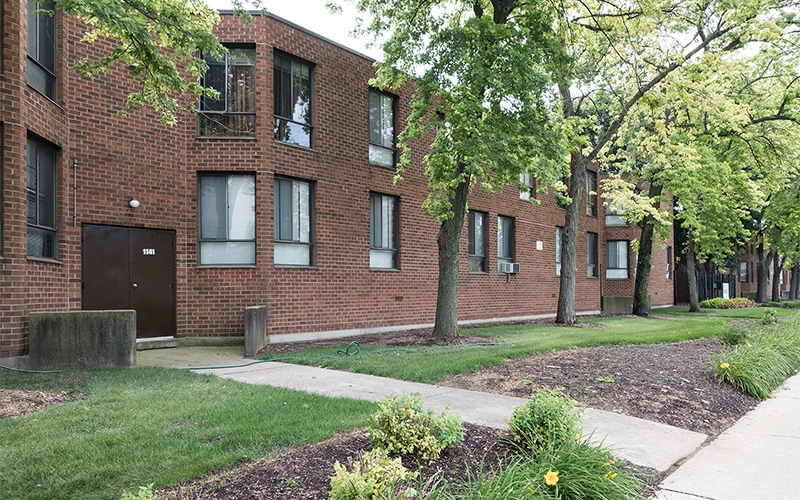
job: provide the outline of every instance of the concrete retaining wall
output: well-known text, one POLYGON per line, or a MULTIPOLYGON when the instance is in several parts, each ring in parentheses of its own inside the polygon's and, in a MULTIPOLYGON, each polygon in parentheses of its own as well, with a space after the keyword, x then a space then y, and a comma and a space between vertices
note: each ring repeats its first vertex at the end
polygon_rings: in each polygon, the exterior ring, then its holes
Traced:
POLYGON ((30 335, 29 366, 33 369, 43 370, 130 367, 135 366, 136 348, 136 312, 132 310, 111 310, 105 311, 38 312, 30 313, 30 335))
POLYGON ((602 299, 602 313, 608 315, 631 314, 633 310, 633 296, 622 296, 618 297, 612 296, 604 296, 602 299))

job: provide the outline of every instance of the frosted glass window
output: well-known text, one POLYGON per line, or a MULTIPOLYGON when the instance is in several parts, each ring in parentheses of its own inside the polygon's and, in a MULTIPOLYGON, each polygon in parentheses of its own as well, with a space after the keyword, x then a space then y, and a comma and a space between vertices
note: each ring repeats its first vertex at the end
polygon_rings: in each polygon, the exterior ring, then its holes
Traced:
POLYGON ((398 207, 398 198, 374 193, 370 195, 370 268, 398 269, 398 228, 399 224, 398 207))
POLYGON ((274 256, 274 264, 285 265, 309 266, 313 263, 312 184, 308 182, 290 179, 276 178, 275 183, 274 208, 274 237, 275 241, 274 256))
POLYGON ((628 260, 628 241, 607 241, 607 261, 606 278, 613 279, 626 279, 629 277, 628 260))
POLYGON ((202 174, 199 179, 200 221, 199 264, 204 265, 255 265, 255 176, 248 175, 202 174))
POLYGON ((369 96, 370 134, 369 157, 370 164, 387 167, 395 167, 395 133, 394 129, 395 119, 395 103, 396 99, 392 96, 370 89, 369 96))
POLYGON ((513 218, 504 216, 498 216, 498 228, 497 232, 498 250, 498 271, 503 272, 501 269, 503 263, 513 263, 514 239, 514 233, 513 218))
POLYGON ((483 212, 477 212, 469 211, 469 242, 468 244, 469 266, 469 272, 486 272, 486 226, 487 214, 483 212))

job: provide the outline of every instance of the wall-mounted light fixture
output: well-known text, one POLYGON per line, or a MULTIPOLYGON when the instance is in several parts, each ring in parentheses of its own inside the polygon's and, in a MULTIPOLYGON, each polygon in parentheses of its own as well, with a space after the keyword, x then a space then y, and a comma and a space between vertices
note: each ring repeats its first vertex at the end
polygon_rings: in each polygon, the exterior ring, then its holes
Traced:
POLYGON ((138 207, 139 207, 140 204, 137 198, 136 197, 132 197, 129 201, 129 207, 134 209, 138 207))

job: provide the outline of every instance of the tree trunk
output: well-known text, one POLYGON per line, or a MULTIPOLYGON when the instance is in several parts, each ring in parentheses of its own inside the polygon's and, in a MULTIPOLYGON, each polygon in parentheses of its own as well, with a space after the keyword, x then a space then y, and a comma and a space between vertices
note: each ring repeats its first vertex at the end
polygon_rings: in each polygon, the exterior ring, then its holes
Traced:
MULTIPOLYGON (((433 337, 445 339, 458 337, 458 277, 460 241, 467 208, 467 199, 470 187, 471 177, 467 175, 465 180, 456 186, 454 196, 451 200, 452 204, 453 216, 442 223, 437 237, 438 251, 438 262, 439 272, 437 302, 433 337)), ((460 166, 456 171, 455 176, 460 177, 462 170, 460 166)))
POLYGON ((766 302, 767 298, 767 286, 769 274, 769 267, 772 257, 772 253, 770 252, 765 255, 763 243, 759 243, 757 247, 756 252, 758 259, 757 266, 757 292, 755 301, 758 303, 766 302))
POLYGON ((566 208, 565 219, 561 250, 561 270, 560 285, 556 323, 563 324, 577 324, 577 319, 575 307, 575 298, 577 267, 577 246, 579 225, 585 182, 585 172, 586 164, 582 153, 579 151, 571 153, 570 164, 569 197, 573 200, 566 208))
POLYGON ((779 256, 775 255, 773 262, 773 268, 772 291, 772 302, 780 302, 780 279, 782 271, 782 262, 779 256))
POLYGON ((697 279, 695 264, 695 256, 693 235, 690 233, 688 236, 688 240, 686 252, 686 260, 688 280, 689 296, 689 312, 700 312, 699 303, 697 279))
MULTIPOLYGON (((642 222, 642 226, 637 266, 635 280, 633 302, 633 314, 640 316, 648 316, 650 312, 649 281, 652 267, 652 252, 654 231, 653 220, 653 216, 649 215, 642 222)), ((648 194, 651 199, 659 198, 662 192, 662 187, 655 184, 651 183, 648 194)), ((654 201, 653 205, 658 208, 660 201, 654 201)))
POLYGON ((800 288, 800 264, 796 264, 792 269, 791 273, 791 277, 789 298, 792 300, 797 300, 800 296, 800 290, 797 289, 800 288))

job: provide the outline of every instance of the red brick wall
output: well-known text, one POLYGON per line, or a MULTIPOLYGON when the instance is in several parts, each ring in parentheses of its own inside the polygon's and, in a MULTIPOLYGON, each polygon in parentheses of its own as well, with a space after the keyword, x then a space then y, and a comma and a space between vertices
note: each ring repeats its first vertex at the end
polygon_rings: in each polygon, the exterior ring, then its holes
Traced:
MULTIPOLYGON (((423 169, 424 144, 415 144, 404 182, 393 185, 393 171, 368 164, 368 90, 373 68, 370 60, 272 18, 257 17, 255 26, 242 26, 227 16, 219 33, 223 42, 252 43, 256 46, 257 130, 255 139, 196 138, 196 117, 185 116, 175 128, 162 125, 157 114, 147 109, 128 110, 128 116, 120 116, 126 94, 135 89, 128 67, 118 67, 92 81, 80 79, 69 68, 78 57, 94 57, 109 46, 89 47, 82 43, 80 24, 61 15, 58 106, 24 85, 25 35, 5 35, 2 83, 3 159, 3 221, 0 304, 0 351, 7 357, 27 350, 27 316, 34 310, 78 310, 81 306, 81 225, 92 224, 174 230, 176 234, 177 336, 237 336, 243 333, 243 311, 246 306, 267 305, 269 335, 275 335, 431 324, 434 319, 437 283, 437 225, 421 208, 428 191, 423 169), (197 266, 197 174, 210 171, 254 173, 256 180, 256 266, 234 268, 197 266), (58 262, 39 262, 26 259, 25 178, 25 142, 28 131, 60 147, 58 174, 58 262), (273 265, 273 182, 276 175, 299 178, 315 183, 315 266, 308 268, 288 268, 273 265), (277 142, 273 139, 272 54, 276 50, 313 62, 314 149, 308 149, 277 142), (369 268, 369 192, 392 195, 400 198, 400 271, 374 271, 369 268), (128 199, 134 195, 142 204, 135 210, 128 207, 128 199)), ((554 194, 537 194, 539 206, 521 200, 515 185, 492 197, 477 186, 468 201, 471 209, 487 212, 487 273, 468 273, 466 227, 462 237, 458 317, 470 321, 555 314, 559 282, 555 272, 555 226, 564 223, 564 211, 556 208, 554 194), (521 273, 508 276, 497 273, 497 215, 515 218, 515 261, 521 264, 521 273)), ((631 295, 634 279, 605 280, 605 239, 632 239, 639 236, 635 227, 606 229, 601 197, 597 217, 583 217, 580 223, 576 301, 577 312, 599 312, 602 295, 631 295), (586 231, 598 233, 599 278, 586 277, 586 231)), ((671 303, 671 282, 663 281, 663 248, 654 251, 653 304, 671 303)), ((4 33, 24 19, 24 3, 5 1, 4 33)), ((410 85, 395 92, 399 99, 397 123, 403 124, 409 114, 410 85)))

